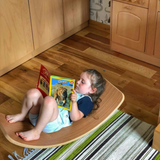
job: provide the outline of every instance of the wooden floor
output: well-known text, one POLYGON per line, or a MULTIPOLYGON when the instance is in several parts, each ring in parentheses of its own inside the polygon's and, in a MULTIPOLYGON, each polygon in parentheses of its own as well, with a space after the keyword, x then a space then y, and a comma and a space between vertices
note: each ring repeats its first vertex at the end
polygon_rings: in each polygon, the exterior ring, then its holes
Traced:
MULTIPOLYGON (((103 74, 103 76, 109 80, 113 84, 123 92, 125 96, 125 103, 119 109, 141 120, 151 124, 156 125, 158 116, 158 110, 160 106, 160 68, 145 63, 110 50, 110 34, 109 27, 105 25, 91 22, 88 27, 53 47, 42 53, 36 57, 30 60, 6 74, 0 78, 0 112, 8 114, 8 113, 13 114, 19 112, 21 107, 21 103, 24 95, 26 91, 32 88, 36 87, 40 66, 42 64, 49 70, 51 74, 61 76, 73 78, 78 78, 81 72, 85 69, 90 68, 94 68, 103 74)), ((19 155, 23 150, 23 148, 13 145, 6 140, 3 135, 0 130, 0 160, 6 160, 8 154, 13 154, 11 153, 16 150, 19 155)))

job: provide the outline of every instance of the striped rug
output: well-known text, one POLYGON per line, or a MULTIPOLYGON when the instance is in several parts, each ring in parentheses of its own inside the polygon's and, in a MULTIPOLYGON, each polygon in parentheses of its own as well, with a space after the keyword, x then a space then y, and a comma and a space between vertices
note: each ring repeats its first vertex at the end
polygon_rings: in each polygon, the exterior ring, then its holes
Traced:
POLYGON ((160 160, 160 153, 156 150, 151 147, 154 130, 155 127, 151 125, 141 121, 129 115, 117 110, 115 114, 107 121, 100 127, 86 136, 76 141, 66 145, 52 148, 44 149, 30 149, 24 148, 24 157, 20 157, 15 151, 13 155, 7 156, 11 159, 16 159, 30 160, 65 160, 63 159, 70 160, 99 160, 160 160))

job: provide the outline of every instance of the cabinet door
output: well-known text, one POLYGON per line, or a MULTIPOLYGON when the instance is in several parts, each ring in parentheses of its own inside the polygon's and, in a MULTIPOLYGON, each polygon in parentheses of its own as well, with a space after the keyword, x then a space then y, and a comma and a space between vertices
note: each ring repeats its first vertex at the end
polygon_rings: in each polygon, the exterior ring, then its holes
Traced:
POLYGON ((33 36, 35 49, 37 49, 50 42, 54 40, 64 34, 63 14, 63 11, 62 0, 29 0, 30 4, 31 15, 31 19, 33 32, 33 36))
POLYGON ((13 0, 15 1, 7 0, 0 0, 0 75, 1 75, 17 66, 18 65, 31 58, 32 56, 33 46, 31 28, 29 12, 28 4, 28 0, 13 0))
POLYGON ((65 32, 67 32, 71 30, 80 25, 89 20, 89 0, 63 0, 64 16, 65 32))
POLYGON ((113 1, 112 20, 112 41, 132 49, 144 52, 145 46, 146 31, 147 19, 147 9, 142 8, 130 5, 127 4, 114 1, 113 1))
POLYGON ((156 34, 155 47, 155 53, 154 51, 155 56, 159 57, 160 59, 160 12, 158 12, 157 26, 156 34))

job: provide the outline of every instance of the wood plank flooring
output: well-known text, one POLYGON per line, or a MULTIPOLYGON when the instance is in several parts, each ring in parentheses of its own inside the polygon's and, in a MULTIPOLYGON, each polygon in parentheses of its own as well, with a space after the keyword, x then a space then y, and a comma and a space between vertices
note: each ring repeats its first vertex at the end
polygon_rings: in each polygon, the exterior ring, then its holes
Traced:
MULTIPOLYGON (((160 68, 154 66, 137 60, 119 53, 110 50, 110 31, 109 26, 104 25, 96 22, 91 21, 89 26, 81 31, 65 40, 42 53, 11 71, 6 74, 0 78, 0 112, 7 114, 9 113, 12 114, 16 113, 20 110, 23 97, 26 91, 32 88, 36 87, 40 66, 42 64, 49 70, 51 74, 61 76, 73 78, 78 78, 81 72, 85 69, 90 68, 94 68, 98 70, 106 78, 118 88, 125 94, 125 102, 119 109, 141 120, 151 124, 156 125, 157 123, 160 104, 160 68)), ((8 154, 12 154, 16 149, 17 153, 22 153, 23 148, 13 145, 6 140, 1 131, 0 132, 0 160, 6 160, 8 154)))

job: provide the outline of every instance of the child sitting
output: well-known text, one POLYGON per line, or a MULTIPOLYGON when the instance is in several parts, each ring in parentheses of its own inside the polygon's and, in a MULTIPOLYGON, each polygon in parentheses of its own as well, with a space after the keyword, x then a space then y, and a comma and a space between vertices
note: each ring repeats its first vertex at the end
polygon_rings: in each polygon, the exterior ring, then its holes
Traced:
POLYGON ((70 126, 72 123, 72 121, 77 121, 84 117, 85 117, 91 112, 94 107, 94 103, 98 105, 98 101, 99 97, 102 93, 104 90, 106 81, 104 79, 100 73, 94 69, 89 69, 81 73, 80 78, 76 83, 75 89, 71 95, 72 104, 72 108, 70 112, 64 109, 58 107, 56 102, 54 98, 50 96, 45 96, 47 97, 43 98, 41 92, 37 89, 32 89, 28 91, 24 97, 22 105, 21 113, 14 115, 8 115, 6 116, 6 120, 10 123, 14 123, 18 121, 23 121, 28 113, 29 111, 29 119, 32 124, 34 128, 28 131, 22 132, 16 132, 16 135, 20 137, 24 140, 27 141, 38 140, 42 131, 47 133, 51 133, 59 130, 64 127, 70 126))

